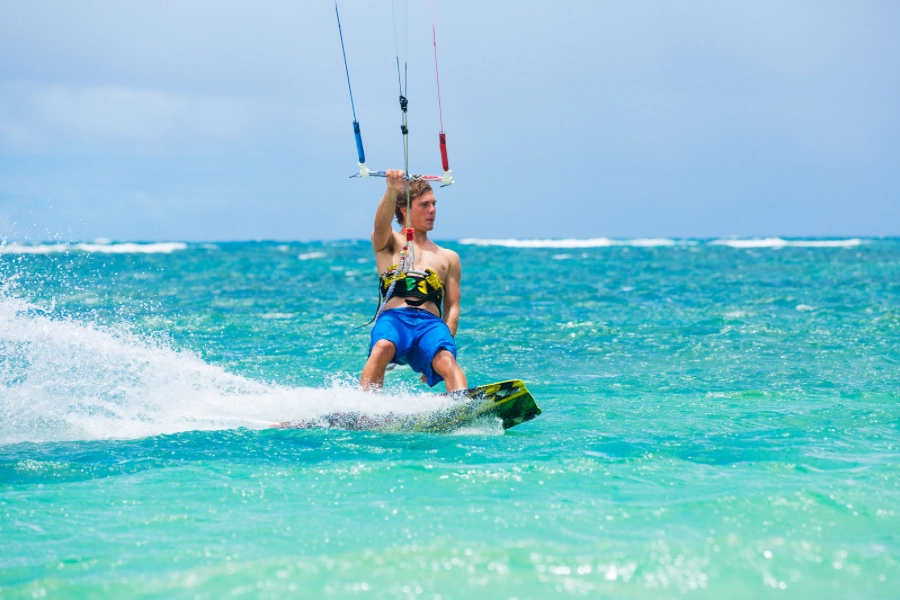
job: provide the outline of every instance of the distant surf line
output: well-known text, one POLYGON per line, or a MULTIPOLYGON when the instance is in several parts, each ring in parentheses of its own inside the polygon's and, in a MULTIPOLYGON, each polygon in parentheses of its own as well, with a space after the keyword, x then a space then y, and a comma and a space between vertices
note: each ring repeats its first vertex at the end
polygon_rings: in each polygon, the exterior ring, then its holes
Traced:
POLYGON ((818 248, 847 248, 860 246, 863 242, 861 238, 841 239, 810 239, 790 240, 774 237, 776 238, 732 239, 721 239, 710 241, 709 245, 722 245, 734 248, 772 248, 795 247, 818 248))
POLYGON ((188 245, 182 242, 172 242, 138 243, 126 242, 124 243, 71 243, 41 244, 29 245, 16 243, 6 244, 0 244, 0 254, 46 254, 77 251, 92 253, 119 254, 155 254, 160 253, 167 254, 177 251, 187 249, 188 245))
POLYGON ((577 249, 611 247, 615 246, 646 247, 690 246, 703 244, 713 246, 724 246, 741 249, 798 247, 813 248, 848 248, 857 247, 865 243, 861 238, 827 240, 817 239, 786 240, 782 238, 751 238, 719 239, 704 241, 698 240, 659 238, 613 239, 605 238, 573 239, 491 239, 467 238, 459 240, 460 245, 492 246, 517 248, 577 249))
MULTIPOLYGON (((871 242, 875 239, 858 238, 836 239, 786 239, 778 237, 754 238, 687 239, 653 238, 617 239, 602 237, 579 239, 574 238, 560 239, 523 239, 511 238, 503 239, 469 238, 460 239, 456 242, 463 245, 484 246, 529 249, 582 249, 616 247, 637 247, 712 246, 724 246, 737 249, 824 248, 854 248, 871 242)), ((16 242, 0 244, 0 254, 49 254, 69 252, 77 252, 111 254, 167 254, 188 249, 190 244, 182 242, 149 242, 145 243, 127 242, 110 243, 105 241, 92 243, 81 242, 25 244, 16 242)), ((298 255, 299 260, 323 258, 328 255, 320 251, 311 251, 298 255)), ((319 243, 332 244, 336 240, 322 240, 318 242, 293 242, 302 246, 319 243)), ((349 240, 355 243, 366 240, 349 240)), ((286 250, 286 245, 278 248, 286 250)), ((209 244, 201 244, 202 248, 209 244)))

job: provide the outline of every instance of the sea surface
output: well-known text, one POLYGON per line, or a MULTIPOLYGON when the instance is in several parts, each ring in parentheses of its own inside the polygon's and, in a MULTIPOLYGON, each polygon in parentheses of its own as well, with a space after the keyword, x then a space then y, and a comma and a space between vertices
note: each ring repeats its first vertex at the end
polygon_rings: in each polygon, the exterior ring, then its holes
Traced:
POLYGON ((389 373, 384 394, 363 394, 354 385, 367 355, 368 322, 377 308, 375 264, 367 242, 3 244, 0 248, 0 597, 5 598, 556 598, 900 598, 900 239, 612 240, 464 240, 445 244, 460 253, 463 269, 459 359, 472 384, 524 378, 545 413, 507 432, 489 418, 448 434, 420 434, 268 429, 271 423, 348 410, 380 415, 435 411, 449 403, 403 366, 389 373))

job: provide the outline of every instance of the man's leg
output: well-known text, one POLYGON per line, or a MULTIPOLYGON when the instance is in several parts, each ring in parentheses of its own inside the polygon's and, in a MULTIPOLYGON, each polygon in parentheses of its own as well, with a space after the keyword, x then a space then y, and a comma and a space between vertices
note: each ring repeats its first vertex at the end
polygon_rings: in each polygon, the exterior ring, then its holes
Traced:
POLYGON ((395 356, 396 350, 394 343, 385 339, 381 339, 376 342, 372 348, 369 357, 360 377, 360 385, 363 390, 368 391, 379 391, 383 385, 385 370, 387 366, 395 356))
POLYGON ((433 370, 444 378, 446 386, 447 392, 468 389, 466 377, 453 355, 450 351, 442 349, 436 353, 432 361, 432 366, 433 370))

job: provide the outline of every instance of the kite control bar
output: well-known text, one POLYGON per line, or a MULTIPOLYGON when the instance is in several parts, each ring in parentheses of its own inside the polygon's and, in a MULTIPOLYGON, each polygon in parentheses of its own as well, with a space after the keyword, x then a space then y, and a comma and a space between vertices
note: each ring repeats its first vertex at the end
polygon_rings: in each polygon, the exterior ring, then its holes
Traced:
MULTIPOLYGON (((443 176, 435 175, 404 175, 402 179, 410 181, 422 180, 430 182, 441 183, 442 187, 453 184, 454 181, 450 171, 448 169, 443 176)), ((360 172, 351 176, 351 178, 360 177, 379 177, 383 178, 387 177, 386 171, 373 171, 369 169, 362 163, 360 163, 360 172)))
MULTIPOLYGON (((353 129, 358 158, 359 172, 350 177, 387 177, 386 171, 372 171, 366 166, 365 154, 362 141, 360 124, 357 118, 350 79, 349 70, 337 2, 335 1, 335 9, 344 64, 353 117, 353 129)), ((438 104, 441 129, 439 135, 439 145, 442 165, 444 172, 443 176, 435 175, 406 175, 402 178, 408 181, 422 180, 430 182, 440 183, 442 187, 452 185, 454 181, 449 165, 446 143, 446 135, 443 128, 437 58, 436 37, 434 24, 433 5, 432 8, 432 24, 436 79, 438 95, 438 104)), ((403 118, 401 129, 403 135, 404 151, 404 167, 408 173, 408 141, 407 110, 408 101, 405 95, 405 84, 401 80, 399 53, 396 58, 398 75, 398 82, 400 86, 400 105, 403 118)), ((396 44, 396 29, 395 31, 395 46, 396 44)))

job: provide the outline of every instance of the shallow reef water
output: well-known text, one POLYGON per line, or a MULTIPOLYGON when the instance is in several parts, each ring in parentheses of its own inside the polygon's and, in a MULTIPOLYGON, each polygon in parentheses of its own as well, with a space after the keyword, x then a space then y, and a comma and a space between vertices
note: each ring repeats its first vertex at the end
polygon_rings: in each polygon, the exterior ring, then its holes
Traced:
POLYGON ((444 435, 267 428, 272 423, 344 410, 376 414, 438 410, 447 403, 404 366, 389 372, 384 394, 365 394, 354 387, 369 345, 366 324, 377 308, 376 268, 366 241, 310 242, 1 245, 0 269, 0 597, 155 597, 516 598, 567 597, 658 598, 899 598, 900 578, 900 239, 774 240, 466 240, 448 243, 463 259, 463 295, 458 358, 473 385, 519 377, 527 382, 544 414, 506 432, 490 419, 444 435))

